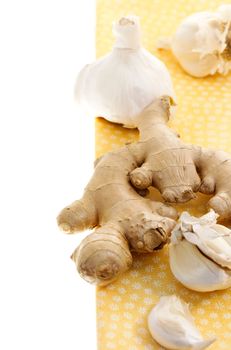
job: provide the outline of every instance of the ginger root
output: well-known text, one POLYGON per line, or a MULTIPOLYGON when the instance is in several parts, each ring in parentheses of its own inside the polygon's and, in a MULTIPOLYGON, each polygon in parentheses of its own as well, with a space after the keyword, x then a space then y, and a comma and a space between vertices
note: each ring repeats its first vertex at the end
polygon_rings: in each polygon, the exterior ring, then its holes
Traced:
POLYGON ((109 283, 131 266, 132 262, 131 250, 140 253, 151 252, 162 247, 167 241, 171 231, 176 223, 177 214, 176 210, 168 205, 141 197, 138 193, 144 191, 150 186, 156 187, 161 193, 166 202, 185 202, 195 197, 195 192, 200 191, 207 194, 216 194, 209 202, 209 206, 217 212, 222 219, 231 217, 231 184, 229 180, 231 176, 231 156, 224 152, 211 150, 184 144, 176 133, 167 127, 172 99, 167 96, 163 96, 148 106, 136 120, 140 135, 140 142, 129 144, 117 151, 108 153, 97 161, 94 173, 80 201, 76 201, 62 210, 57 219, 59 227, 68 234, 91 228, 96 228, 93 232, 83 240, 72 256, 80 275, 89 282, 101 285, 109 283))
POLYGON ((144 110, 142 114, 138 117, 137 122, 141 137, 144 141, 145 153, 141 166, 133 170, 130 174, 130 180, 134 187, 144 190, 150 186, 154 186, 159 190, 166 202, 173 203, 183 203, 195 197, 195 193, 199 191, 205 194, 215 195, 208 201, 208 207, 214 209, 215 212, 219 214, 219 220, 227 219, 231 218, 231 155, 226 152, 202 148, 198 146, 187 145, 182 142, 177 134, 172 131, 167 125, 169 113, 160 113, 161 109, 158 110, 157 103, 154 102, 144 110))
MULTIPOLYGON (((89 282, 103 285, 111 281, 131 266, 132 262, 132 257, 130 250, 140 253, 151 252, 162 247, 167 241, 171 231, 176 223, 177 213, 175 209, 163 203, 151 201, 140 196, 130 184, 129 175, 132 171, 142 164, 145 153, 147 140, 127 145, 117 151, 108 153, 97 161, 94 173, 86 188, 82 198, 63 209, 57 218, 59 227, 67 233, 72 233, 95 227, 94 231, 82 241, 80 245, 73 254, 72 258, 75 262, 80 275, 89 282)), ((165 104, 165 99, 161 99, 157 110, 159 114, 159 108, 164 108, 161 103, 165 104)))

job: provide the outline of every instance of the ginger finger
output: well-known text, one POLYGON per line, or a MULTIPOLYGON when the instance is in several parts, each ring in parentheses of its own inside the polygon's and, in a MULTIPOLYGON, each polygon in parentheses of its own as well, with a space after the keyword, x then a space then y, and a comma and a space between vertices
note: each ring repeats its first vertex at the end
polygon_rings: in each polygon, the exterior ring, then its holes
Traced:
POLYGON ((231 155, 227 153, 222 151, 218 151, 210 149, 202 149, 201 152, 200 163, 199 168, 202 180, 202 185, 200 191, 204 193, 214 194, 214 197, 211 198, 208 204, 208 206, 216 211, 219 215, 219 220, 227 219, 231 217, 231 155))
POLYGON ((153 212, 155 212, 161 216, 169 218, 173 220, 177 220, 178 218, 178 214, 176 210, 176 209, 169 205, 161 202, 157 202, 151 201, 150 204, 153 212))
POLYGON ((211 176, 205 176, 202 181, 200 187, 200 189, 199 189, 201 193, 207 194, 210 195, 208 194, 212 194, 214 193, 216 184, 215 183, 215 179, 211 176))
POLYGON ((57 222, 60 229, 67 233, 72 233, 86 230, 87 229, 95 227, 97 224, 97 213, 94 204, 90 195, 85 194, 81 200, 78 200, 66 207, 61 211, 57 218, 57 222))
POLYGON ((122 233, 115 227, 106 225, 97 229, 83 240, 78 248, 74 252, 71 257, 74 262, 79 273, 88 282, 103 286, 111 282, 122 273, 129 269, 132 263, 132 256, 130 252, 128 244, 122 233))
POLYGON ((130 173, 130 178, 131 182, 135 188, 140 189, 146 189, 150 186, 152 185, 153 181, 152 182, 152 177, 153 173, 151 169, 150 170, 146 163, 144 163, 141 167, 137 168, 130 173))
POLYGON ((195 197, 194 192, 198 191, 200 184, 200 179, 196 168, 195 161, 198 156, 198 151, 190 146, 185 145, 179 138, 166 124, 169 118, 171 105, 171 98, 165 96, 160 99, 156 100, 143 111, 136 121, 140 132, 140 145, 144 150, 145 158, 144 162, 141 166, 130 173, 131 183, 136 187, 141 188, 145 188, 152 185, 160 191, 164 199, 168 202, 185 202, 195 197))

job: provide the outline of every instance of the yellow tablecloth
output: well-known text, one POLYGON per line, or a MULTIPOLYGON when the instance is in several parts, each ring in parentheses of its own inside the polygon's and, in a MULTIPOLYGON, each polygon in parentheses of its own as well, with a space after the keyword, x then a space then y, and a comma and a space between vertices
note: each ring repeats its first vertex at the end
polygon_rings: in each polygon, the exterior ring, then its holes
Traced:
MULTIPOLYGON (((143 41, 144 47, 161 59, 167 66, 171 74, 178 100, 178 107, 177 116, 171 122, 171 126, 178 131, 185 142, 222 149, 231 152, 231 75, 224 77, 218 75, 202 79, 196 79, 186 75, 175 60, 170 52, 163 51, 159 52, 154 48, 158 38, 172 35, 182 19, 194 12, 205 10, 214 10, 221 4, 218 0, 97 0, 97 57, 101 56, 111 49, 113 42, 113 37, 111 33, 111 23, 122 15, 133 14, 140 16, 143 35, 143 41)), ((116 282, 104 288, 97 288, 97 316, 98 350, 114 349, 119 350, 160 350, 164 349, 151 338, 147 328, 147 314, 159 299, 161 295, 176 294, 191 305, 191 310, 197 325, 205 337, 216 336, 218 340, 208 349, 215 350, 231 350, 231 290, 208 293, 201 293, 190 291, 177 282, 171 273, 168 262, 168 250, 166 246, 163 250, 150 255, 136 256, 131 270, 126 273, 116 282)), ((96 153, 97 157, 108 151, 116 149, 128 141, 133 141, 137 139, 138 135, 137 131, 125 129, 119 126, 98 118, 96 124, 96 153)), ((177 208, 181 211, 186 209, 194 215, 200 215, 206 212, 207 197, 200 195, 198 199, 177 208)), ((154 199, 160 199, 158 192, 153 192, 154 199)), ((223 1, 223 4, 231 1, 223 1)))

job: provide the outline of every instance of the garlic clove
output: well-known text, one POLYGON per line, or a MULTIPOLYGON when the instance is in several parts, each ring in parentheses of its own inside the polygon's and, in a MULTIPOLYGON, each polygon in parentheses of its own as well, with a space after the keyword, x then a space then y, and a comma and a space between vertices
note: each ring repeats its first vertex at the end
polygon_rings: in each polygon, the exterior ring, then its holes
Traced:
MULTIPOLYGON (((222 267, 226 267, 231 269, 231 233, 230 229, 226 237, 223 229, 219 234, 216 228, 216 224, 210 228, 201 227, 195 228, 195 232, 194 237, 197 233, 197 239, 195 243, 200 250, 207 256, 222 267), (223 235, 222 233, 223 230, 223 235)), ((187 234, 184 236, 190 241, 187 237, 187 234)))
POLYGON ((168 296, 161 297, 158 303, 151 311, 148 317, 148 327, 153 338, 161 345, 169 349, 182 350, 200 350, 204 349, 214 342, 216 339, 204 340, 195 325, 187 304, 174 295, 168 296))
MULTIPOLYGON (((221 266, 227 268, 231 269, 231 230, 224 226, 216 224, 216 221, 218 216, 212 209, 210 212, 203 216, 199 218, 193 217, 189 213, 185 212, 181 214, 180 221, 180 225, 175 228, 173 238, 176 233, 176 231, 180 231, 181 236, 185 238, 189 242, 195 245, 208 257, 221 266)), ((179 232, 177 234, 179 237, 179 232)))
POLYGON ((175 244, 171 243, 169 246, 169 251, 170 267, 172 272, 176 279, 180 282, 186 287, 193 290, 202 292, 206 292, 224 289, 231 287, 231 271, 224 269, 217 264, 212 261, 202 254, 196 246, 185 239, 183 239, 175 244))

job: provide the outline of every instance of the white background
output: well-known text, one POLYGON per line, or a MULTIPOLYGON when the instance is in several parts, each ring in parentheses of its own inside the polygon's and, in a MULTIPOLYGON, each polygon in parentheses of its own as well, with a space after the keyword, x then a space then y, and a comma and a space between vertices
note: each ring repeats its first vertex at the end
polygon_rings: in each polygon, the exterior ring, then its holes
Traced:
POLYGON ((56 216, 62 208, 80 196, 93 168, 94 148, 94 138, 93 122, 77 109, 73 101, 73 92, 76 75, 83 65, 94 60, 95 14, 95 5, 93 0, 6 0, 0 2, 0 138, 1 166, 0 197, 1 201, 0 284, 0 349, 5 350, 21 349, 26 350, 49 350, 86 349, 92 350, 96 349, 95 298, 95 288, 84 281, 78 276, 73 262, 68 258, 85 234, 67 236, 60 232, 56 225, 56 216))

